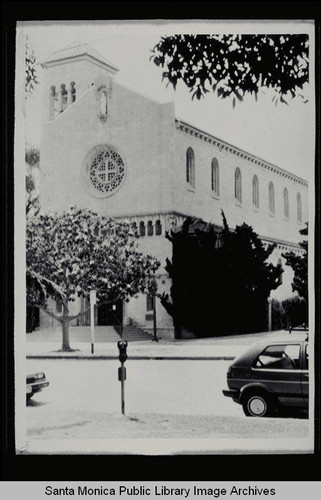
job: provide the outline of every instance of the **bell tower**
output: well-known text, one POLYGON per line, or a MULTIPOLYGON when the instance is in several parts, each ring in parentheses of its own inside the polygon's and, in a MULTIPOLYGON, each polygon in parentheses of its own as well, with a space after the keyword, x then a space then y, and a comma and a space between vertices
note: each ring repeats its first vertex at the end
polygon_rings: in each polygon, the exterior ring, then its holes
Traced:
POLYGON ((112 63, 108 61, 95 50, 87 44, 79 44, 63 49, 52 54, 42 62, 44 73, 42 101, 42 123, 50 121, 54 119, 83 95, 90 87, 94 83, 95 77, 103 75, 109 79, 113 79, 118 70, 112 63))

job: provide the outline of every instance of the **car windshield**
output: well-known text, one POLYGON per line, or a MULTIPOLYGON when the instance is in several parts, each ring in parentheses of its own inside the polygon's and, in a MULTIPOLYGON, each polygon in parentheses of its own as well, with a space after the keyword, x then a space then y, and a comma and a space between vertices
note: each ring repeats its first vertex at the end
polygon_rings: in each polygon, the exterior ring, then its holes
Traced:
POLYGON ((285 344, 283 345, 271 345, 265 348, 261 354, 258 357, 254 363, 254 368, 284 369, 299 369, 299 364, 300 344, 285 344))

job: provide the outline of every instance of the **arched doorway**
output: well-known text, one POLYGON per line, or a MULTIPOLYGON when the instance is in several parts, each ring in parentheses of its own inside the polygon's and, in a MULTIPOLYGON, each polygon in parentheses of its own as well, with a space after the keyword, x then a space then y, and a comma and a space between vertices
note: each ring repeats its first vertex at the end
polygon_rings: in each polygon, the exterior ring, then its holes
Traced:
POLYGON ((97 309, 97 325, 99 326, 122 325, 123 319, 123 305, 122 300, 118 300, 114 302, 100 305, 97 309))

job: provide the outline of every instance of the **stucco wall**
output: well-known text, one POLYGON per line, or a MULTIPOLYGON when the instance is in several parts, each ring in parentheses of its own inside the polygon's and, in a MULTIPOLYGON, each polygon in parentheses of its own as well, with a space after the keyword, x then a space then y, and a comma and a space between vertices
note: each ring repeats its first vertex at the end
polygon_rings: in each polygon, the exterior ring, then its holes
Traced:
POLYGON ((155 103, 114 83, 108 103, 108 115, 106 121, 100 121, 98 91, 95 85, 55 119, 44 123, 41 147, 41 206, 43 211, 54 210, 62 211, 74 205, 87 207, 109 216, 125 216, 139 213, 162 212, 169 203, 168 199, 172 194, 167 188, 169 184, 167 173, 170 169, 170 149, 165 146, 173 132, 174 126, 174 111, 172 105, 155 103), (122 157, 126 166, 126 175, 120 189, 109 197, 101 198, 93 196, 87 192, 82 170, 85 157, 92 148, 101 144, 112 146, 122 157))

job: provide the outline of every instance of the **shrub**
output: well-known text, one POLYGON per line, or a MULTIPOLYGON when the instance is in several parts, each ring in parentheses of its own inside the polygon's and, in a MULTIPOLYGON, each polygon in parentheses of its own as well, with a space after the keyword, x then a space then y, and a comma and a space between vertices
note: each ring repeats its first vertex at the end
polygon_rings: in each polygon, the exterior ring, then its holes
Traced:
POLYGON ((291 298, 286 300, 282 302, 282 304, 284 311, 284 315, 286 322, 286 328, 293 327, 304 324, 308 325, 308 306, 306 300, 298 296, 291 298))

